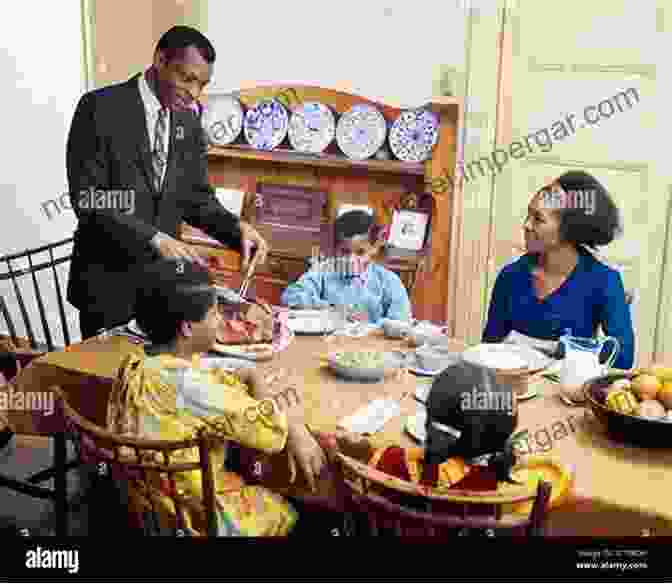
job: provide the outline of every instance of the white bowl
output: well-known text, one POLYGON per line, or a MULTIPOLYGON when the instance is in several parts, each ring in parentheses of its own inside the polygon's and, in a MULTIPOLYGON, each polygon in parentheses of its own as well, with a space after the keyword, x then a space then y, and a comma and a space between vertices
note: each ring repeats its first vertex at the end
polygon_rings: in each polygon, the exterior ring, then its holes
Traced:
POLYGON ((392 339, 400 339, 405 337, 410 332, 411 326, 409 322, 405 321, 390 319, 383 319, 382 325, 385 336, 392 339))
POLYGON ((426 344, 416 350, 416 354, 417 360, 421 367, 428 371, 441 371, 452 365, 458 363, 461 359, 461 355, 448 347, 447 346, 433 345, 426 344))
POLYGON ((427 344, 433 345, 444 343, 448 338, 444 333, 441 327, 435 325, 424 323, 422 323, 412 328, 408 333, 408 337, 412 344, 417 347, 427 344))

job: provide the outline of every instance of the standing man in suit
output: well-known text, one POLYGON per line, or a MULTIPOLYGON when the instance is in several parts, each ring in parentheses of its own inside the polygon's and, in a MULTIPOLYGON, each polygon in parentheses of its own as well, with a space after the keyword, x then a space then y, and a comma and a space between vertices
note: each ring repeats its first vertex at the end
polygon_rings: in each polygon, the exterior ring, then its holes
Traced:
POLYGON ((193 249, 176 239, 180 222, 185 221, 226 245, 242 252, 242 269, 247 270, 254 249, 259 263, 264 263, 268 246, 256 230, 225 209, 218 201, 208 183, 206 145, 198 116, 193 113, 203 89, 210 80, 216 51, 206 37, 192 27, 176 26, 165 33, 158 42, 151 68, 125 82, 91 91, 81 98, 75 112, 67 143, 67 170, 71 203, 78 219, 68 286, 68 299, 79 311, 80 328, 84 339, 93 336, 99 331, 127 322, 132 318, 136 287, 147 264, 161 257, 202 262, 193 249))

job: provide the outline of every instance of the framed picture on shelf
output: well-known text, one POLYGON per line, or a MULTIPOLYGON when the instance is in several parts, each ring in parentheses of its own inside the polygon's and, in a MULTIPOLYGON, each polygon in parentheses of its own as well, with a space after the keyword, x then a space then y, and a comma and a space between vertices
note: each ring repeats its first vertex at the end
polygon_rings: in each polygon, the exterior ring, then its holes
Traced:
POLYGON ((428 214, 415 211, 397 210, 393 214, 388 245, 394 247, 406 250, 415 251, 419 251, 423 249, 428 226, 429 218, 428 214))

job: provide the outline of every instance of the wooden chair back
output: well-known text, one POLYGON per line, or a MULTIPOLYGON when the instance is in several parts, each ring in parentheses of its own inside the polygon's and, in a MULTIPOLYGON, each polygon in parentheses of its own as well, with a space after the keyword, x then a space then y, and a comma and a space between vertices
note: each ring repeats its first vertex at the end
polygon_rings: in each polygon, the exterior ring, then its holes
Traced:
POLYGON ((95 463, 100 473, 121 480, 131 480, 143 490, 142 496, 148 505, 143 516, 145 533, 154 534, 159 523, 158 511, 160 498, 155 486, 159 485, 160 495, 170 498, 175 514, 174 535, 189 535, 185 517, 186 501, 177 489, 176 474, 199 470, 202 481, 203 507, 207 524, 207 536, 217 536, 218 532, 215 497, 215 479, 210 454, 214 440, 204 432, 185 441, 165 441, 140 439, 117 435, 87 420, 71 407, 63 392, 59 388, 55 388, 68 432, 73 436, 81 462, 95 463), (198 461, 176 463, 170 459, 178 452, 196 448, 198 452, 198 461))
POLYGON ((541 481, 535 490, 524 487, 511 492, 439 491, 423 487, 391 476, 343 454, 338 454, 343 482, 348 491, 353 510, 366 515, 371 535, 380 535, 389 531, 395 535, 466 535, 475 530, 490 535, 500 534, 521 535, 542 535, 551 489, 550 483, 541 481), (504 513, 504 507, 523 503, 533 503, 529 515, 504 513))
MULTIPOLYGON (((29 344, 30 349, 51 351, 60 348, 54 340, 55 334, 46 315, 57 311, 60 322, 63 346, 71 345, 71 336, 65 310, 65 299, 61 282, 56 267, 71 261, 73 237, 21 252, 7 255, 0 258, 0 283, 5 282, 11 283, 18 309, 29 344), (34 297, 45 342, 38 343, 35 332, 35 322, 27 306, 27 300, 22 292, 28 282, 32 284, 34 297), (51 292, 45 285, 45 277, 52 280, 56 301, 56 307, 45 304, 45 300, 51 292)), ((16 322, 10 311, 11 304, 0 295, 0 310, 11 339, 16 347, 20 347, 23 343, 17 332, 16 322)))

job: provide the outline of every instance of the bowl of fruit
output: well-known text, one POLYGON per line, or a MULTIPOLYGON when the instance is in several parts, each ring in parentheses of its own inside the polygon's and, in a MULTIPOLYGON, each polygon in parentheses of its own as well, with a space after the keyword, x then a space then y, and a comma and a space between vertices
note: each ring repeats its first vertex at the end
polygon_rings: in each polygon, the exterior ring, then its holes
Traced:
POLYGON ((672 448, 672 367, 653 366, 624 373, 613 373, 591 380, 584 385, 585 396, 596 417, 615 438, 641 446, 652 447, 672 448))
POLYGON ((330 354, 328 358, 329 368, 337 375, 346 379, 356 381, 377 381, 384 378, 386 374, 396 371, 404 364, 404 357, 395 353, 367 350, 360 350, 356 351, 341 351, 330 354))

